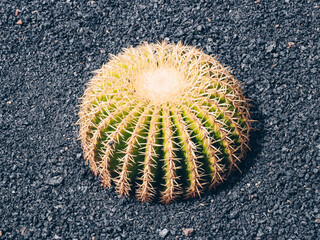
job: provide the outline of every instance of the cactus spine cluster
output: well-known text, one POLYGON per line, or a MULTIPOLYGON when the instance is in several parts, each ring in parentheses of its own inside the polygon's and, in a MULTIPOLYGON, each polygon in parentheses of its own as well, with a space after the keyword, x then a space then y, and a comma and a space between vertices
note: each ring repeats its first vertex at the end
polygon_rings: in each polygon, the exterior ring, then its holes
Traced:
POLYGON ((244 97, 238 81, 214 58, 193 47, 162 42, 158 44, 144 44, 137 47, 126 49, 117 56, 112 56, 109 62, 96 71, 84 94, 79 115, 80 137, 85 156, 93 173, 99 176, 104 186, 111 187, 114 183, 117 193, 127 196, 133 193, 141 202, 148 202, 157 197, 164 203, 169 203, 180 197, 187 198, 200 196, 203 191, 214 188, 224 180, 237 166, 248 148, 251 125, 248 102, 244 97))

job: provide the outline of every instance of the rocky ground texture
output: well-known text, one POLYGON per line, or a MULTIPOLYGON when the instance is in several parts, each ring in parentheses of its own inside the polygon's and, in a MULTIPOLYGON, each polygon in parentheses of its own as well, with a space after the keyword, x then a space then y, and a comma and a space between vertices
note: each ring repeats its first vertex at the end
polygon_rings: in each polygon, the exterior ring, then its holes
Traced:
POLYGON ((320 112, 320 1, 303 0, 259 1, 183 1, 147 0, 143 1, 25 0, 14 1, 0 0, 0 226, 0 239, 185 239, 320 239, 320 112), (181 201, 166 206, 156 203, 142 204, 134 198, 121 198, 112 190, 105 190, 84 161, 78 135, 77 117, 79 98, 84 92, 85 84, 92 76, 92 72, 108 60, 109 54, 117 54, 124 46, 137 45, 143 41, 154 42, 164 40, 171 42, 182 41, 186 44, 197 46, 208 54, 217 55, 220 61, 233 69, 236 77, 242 82, 245 93, 255 106, 252 110, 253 117, 260 122, 254 124, 258 130, 252 133, 251 151, 241 165, 242 173, 236 173, 214 192, 207 193, 200 199, 181 201))

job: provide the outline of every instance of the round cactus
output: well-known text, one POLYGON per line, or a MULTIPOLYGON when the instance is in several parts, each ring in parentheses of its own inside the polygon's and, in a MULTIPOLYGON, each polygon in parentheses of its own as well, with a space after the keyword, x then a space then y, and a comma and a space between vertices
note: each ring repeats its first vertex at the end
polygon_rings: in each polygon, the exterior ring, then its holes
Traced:
POLYGON ((109 62, 96 71, 83 96, 80 113, 80 137, 85 158, 89 162, 92 172, 100 177, 104 186, 111 187, 114 183, 117 193, 127 196, 132 193, 143 202, 159 198, 164 203, 168 203, 180 197, 186 198, 200 196, 203 191, 216 187, 235 169, 247 150, 251 125, 248 102, 244 97, 238 81, 214 58, 193 47, 162 42, 158 44, 144 44, 135 48, 126 49, 117 56, 112 56, 109 62))

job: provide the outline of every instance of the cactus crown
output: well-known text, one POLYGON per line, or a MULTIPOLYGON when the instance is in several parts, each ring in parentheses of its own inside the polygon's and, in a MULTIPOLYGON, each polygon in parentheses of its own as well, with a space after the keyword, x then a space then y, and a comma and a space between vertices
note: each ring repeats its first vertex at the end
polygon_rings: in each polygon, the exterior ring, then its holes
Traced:
POLYGON ((88 161, 93 172, 100 177, 104 185, 110 187, 113 181, 118 194, 128 196, 132 191, 140 201, 151 201, 157 194, 163 203, 168 203, 180 197, 194 197, 201 194, 204 190, 214 188, 235 169, 248 148, 249 134, 251 123, 248 104, 236 79, 214 58, 193 47, 162 42, 158 44, 144 44, 135 48, 126 49, 117 56, 112 56, 110 61, 95 72, 95 76, 90 81, 82 99, 80 114, 80 137, 85 157, 88 161))

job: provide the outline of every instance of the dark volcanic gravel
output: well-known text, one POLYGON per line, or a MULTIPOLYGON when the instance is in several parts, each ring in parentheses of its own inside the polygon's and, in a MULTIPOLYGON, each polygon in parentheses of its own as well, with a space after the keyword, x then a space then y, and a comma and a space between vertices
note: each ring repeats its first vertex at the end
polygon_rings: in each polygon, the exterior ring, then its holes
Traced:
POLYGON ((187 1, 122 1, 38 0, 0 0, 0 235, 0 239, 182 239, 320 239, 320 73, 319 68, 320 62, 320 1, 292 0, 270 1, 198 1, 194 3, 187 1), (142 204, 133 198, 119 198, 113 191, 105 190, 85 163, 77 136, 78 126, 74 124, 77 120, 78 105, 87 81, 92 77, 92 72, 106 62, 109 54, 116 54, 124 47, 138 44, 143 41, 154 42, 164 39, 172 43, 181 40, 185 43, 203 48, 206 53, 216 55, 222 63, 232 68, 237 78, 244 83, 243 87, 247 97, 253 100, 255 107, 252 111, 253 117, 260 121, 254 126, 260 129, 252 134, 252 150, 241 166, 242 174, 236 173, 215 192, 208 193, 201 199, 182 201, 165 206, 157 203, 142 204), (192 237, 186 237, 182 228, 193 228, 192 237))

